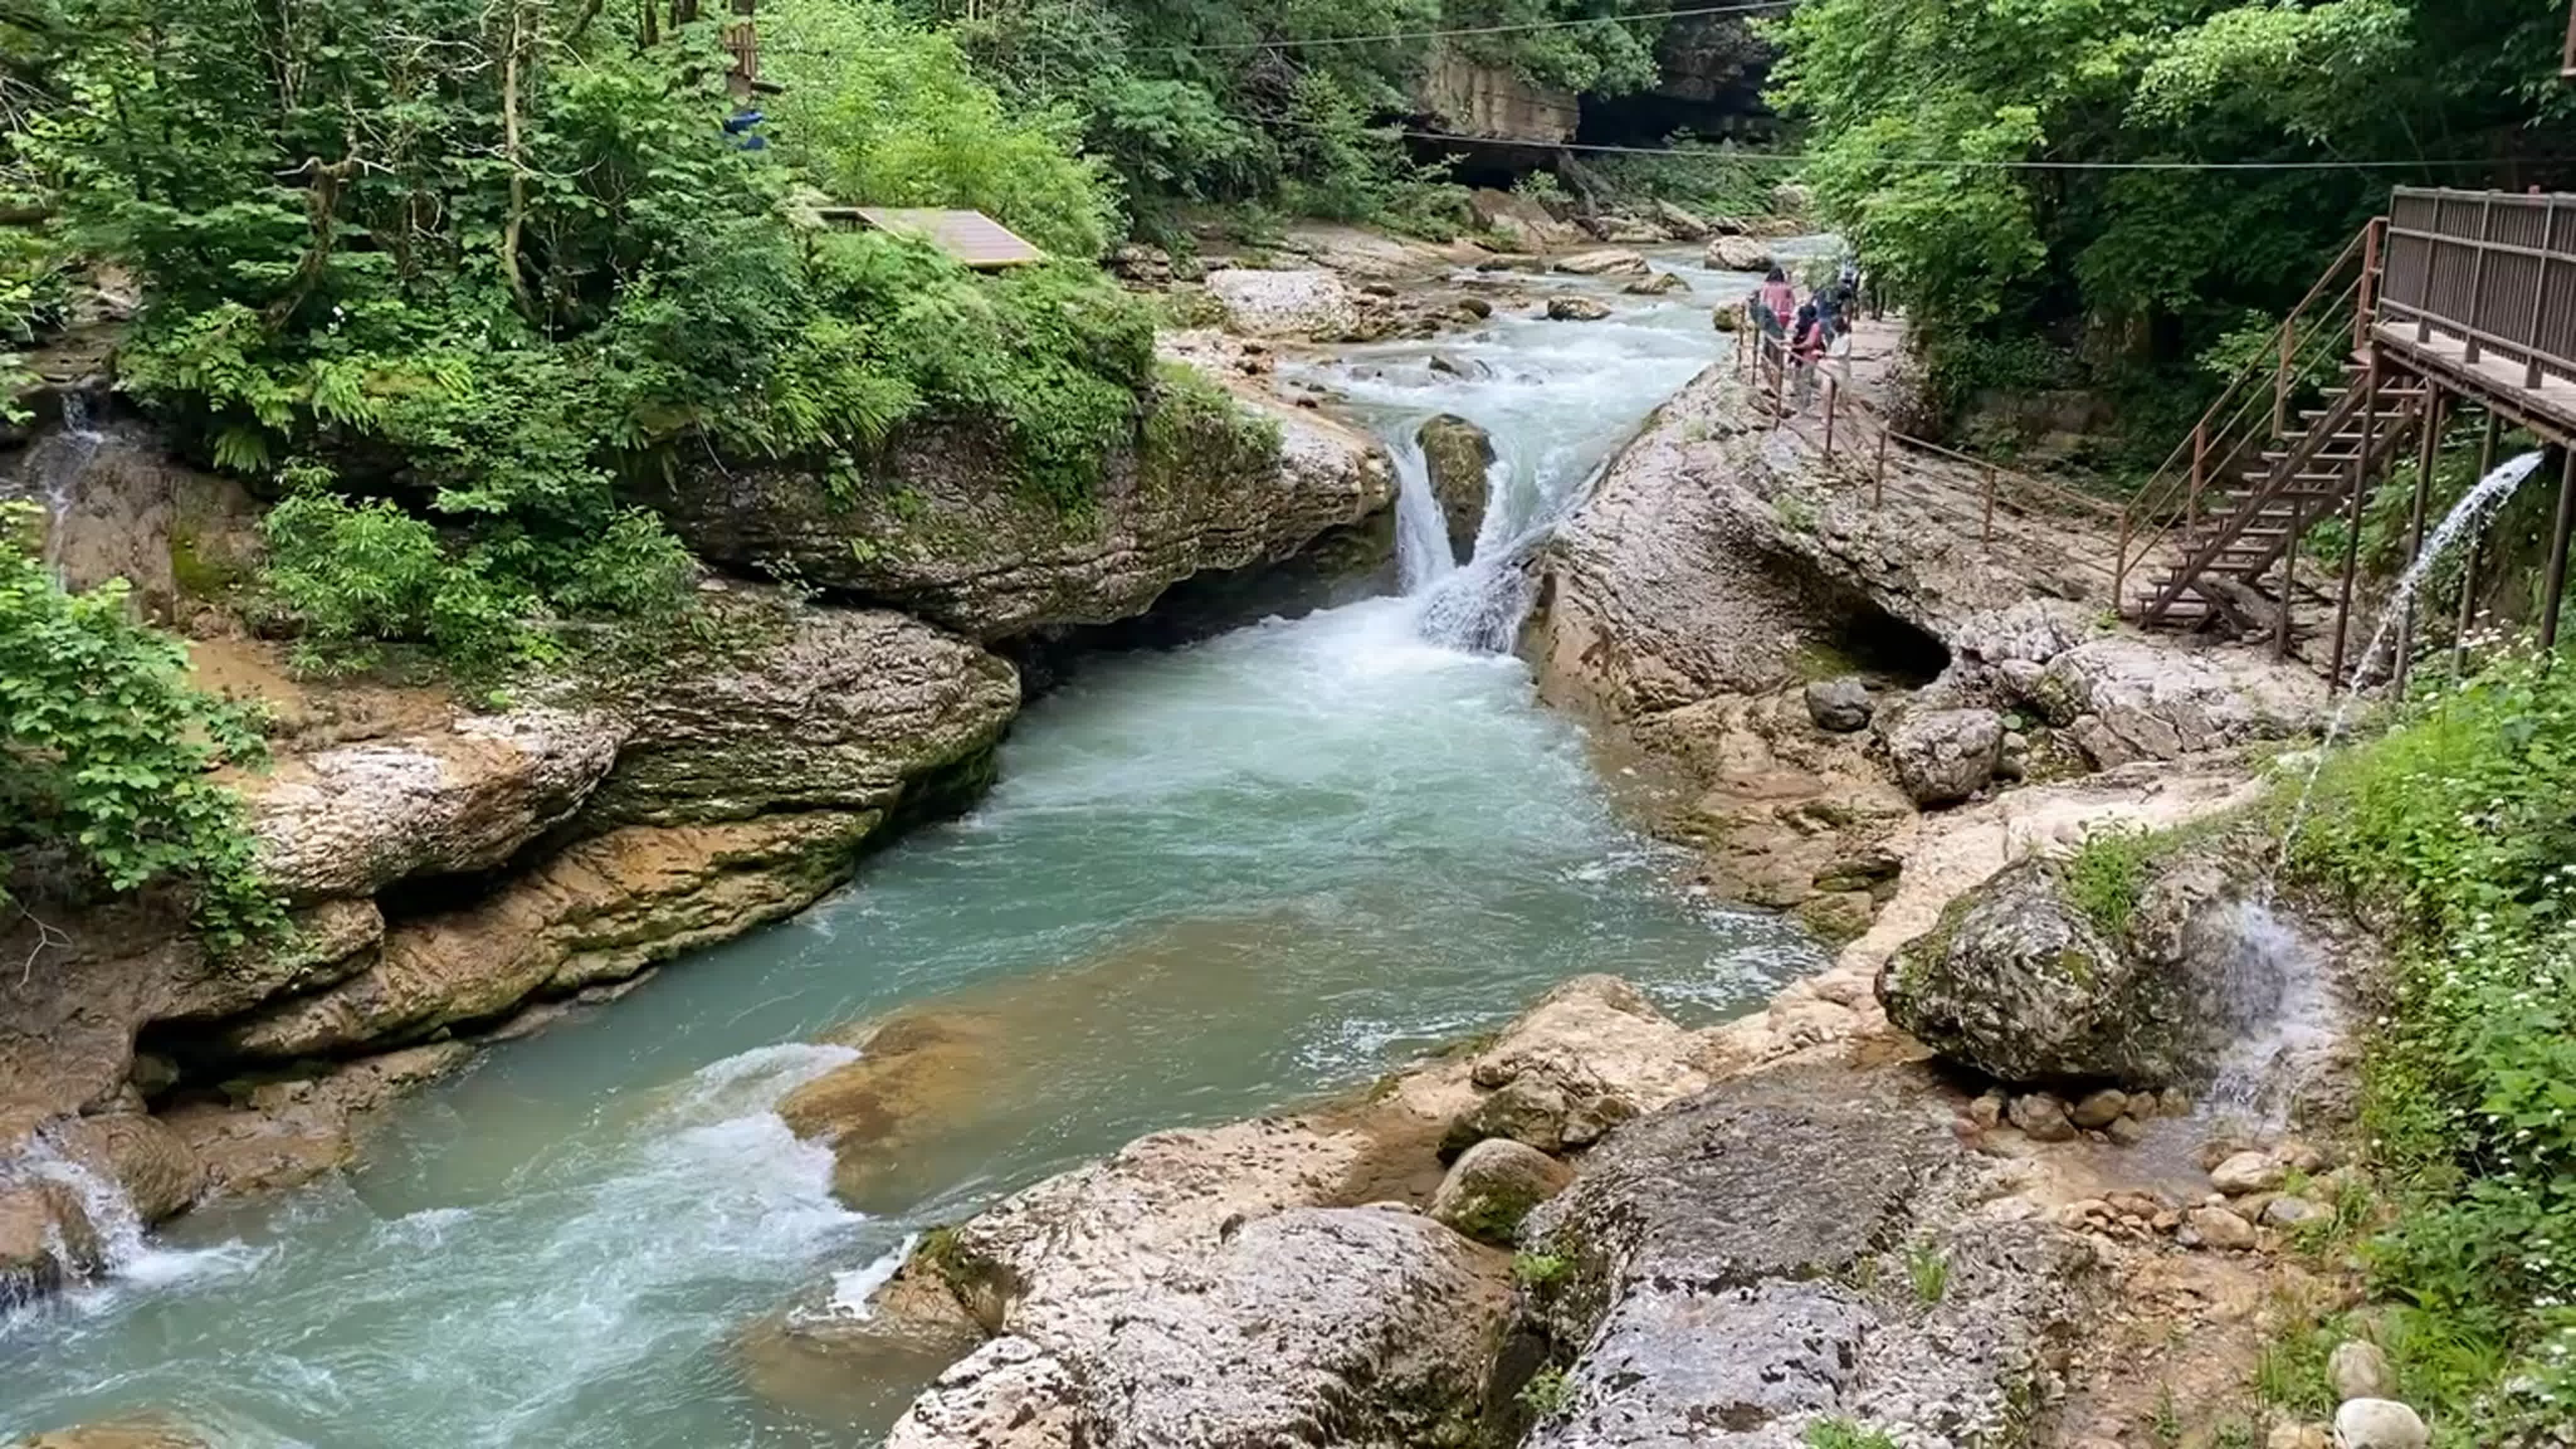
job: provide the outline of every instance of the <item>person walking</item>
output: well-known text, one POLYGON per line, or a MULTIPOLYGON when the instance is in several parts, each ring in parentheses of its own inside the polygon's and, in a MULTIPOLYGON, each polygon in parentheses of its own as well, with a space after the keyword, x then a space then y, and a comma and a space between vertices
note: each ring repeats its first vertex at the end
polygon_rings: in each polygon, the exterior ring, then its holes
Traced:
POLYGON ((1789 361, 1794 377, 1792 400, 1794 410, 1803 413, 1813 400, 1817 367, 1827 348, 1823 326, 1817 305, 1812 300, 1799 308, 1789 342, 1789 361))
POLYGON ((1792 321, 1797 306, 1795 290, 1781 267, 1773 266, 1756 294, 1762 306, 1772 311, 1777 329, 1785 330, 1792 321))

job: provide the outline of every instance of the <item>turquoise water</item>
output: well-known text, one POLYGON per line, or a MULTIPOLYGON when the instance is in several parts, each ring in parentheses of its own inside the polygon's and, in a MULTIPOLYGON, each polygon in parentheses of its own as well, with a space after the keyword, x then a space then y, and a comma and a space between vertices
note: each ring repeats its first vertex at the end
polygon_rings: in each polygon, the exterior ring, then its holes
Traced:
MULTIPOLYGON (((1672 887, 1678 864, 1620 826, 1574 729, 1538 709, 1520 663, 1423 643, 1414 599, 1382 599, 1169 652, 1102 661, 1028 711, 1005 748, 1001 783, 976 812, 875 856, 856 883, 796 920, 674 964, 629 997, 487 1054, 469 1073, 393 1110, 348 1180, 180 1221, 109 1282, 0 1322, 0 1435, 144 1408, 164 1410, 229 1444, 421 1449, 439 1446, 825 1445, 868 1441, 913 1387, 893 1379, 781 1390, 741 1345, 759 1319, 890 1252, 910 1232, 1151 1129, 1255 1113, 1366 1079, 1430 1046, 1499 1021, 1563 976, 1602 969, 1631 977, 1685 1020, 1718 1019, 1816 963, 1811 944, 1785 924, 1692 901, 1672 887), (768 1108, 788 1089, 850 1056, 831 1031, 902 1005, 975 1011, 1006 1026, 986 1086, 891 1162, 870 1215, 830 1198, 828 1155, 794 1140, 768 1108)), ((1371 349, 1373 415, 1389 426, 1443 407, 1490 422, 1504 451, 1504 508, 1535 517, 1718 347, 1701 298, 1633 300, 1617 324, 1509 323, 1475 346, 1510 373, 1396 398, 1401 349, 1371 349)))

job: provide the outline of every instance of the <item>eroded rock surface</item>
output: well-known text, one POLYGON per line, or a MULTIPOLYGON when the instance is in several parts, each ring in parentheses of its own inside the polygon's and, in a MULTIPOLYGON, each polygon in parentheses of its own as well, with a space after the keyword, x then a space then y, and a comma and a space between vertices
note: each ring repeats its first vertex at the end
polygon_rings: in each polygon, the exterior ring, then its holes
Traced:
POLYGON ((1231 268, 1209 272, 1204 281, 1208 291, 1225 309, 1230 329, 1245 336, 1313 341, 1340 341, 1351 337, 1361 329, 1358 301, 1340 275, 1326 269, 1278 270, 1231 268))
POLYGON ((2056 725, 2065 728, 2096 766, 2111 767, 2141 760, 2163 760, 2312 731, 2322 723, 2328 704, 2324 682, 2311 670, 2279 666, 2255 649, 2184 649, 2130 636, 2107 636, 2076 645, 2053 657, 2029 692, 2056 725))

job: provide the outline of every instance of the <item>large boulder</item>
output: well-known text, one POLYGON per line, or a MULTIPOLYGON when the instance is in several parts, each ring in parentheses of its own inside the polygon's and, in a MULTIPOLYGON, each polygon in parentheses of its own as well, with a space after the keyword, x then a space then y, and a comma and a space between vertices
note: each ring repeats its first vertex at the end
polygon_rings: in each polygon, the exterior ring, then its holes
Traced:
POLYGON ((1476 423, 1445 413, 1424 422, 1417 434, 1434 496, 1440 505, 1453 558, 1463 563, 1473 557, 1488 504, 1490 488, 1489 473, 1496 456, 1491 439, 1476 423))
POLYGON ((1533 197, 1491 189, 1478 189, 1469 195, 1469 210, 1478 225, 1521 252, 1540 252, 1575 241, 1580 235, 1578 230, 1556 218, 1533 197))
POLYGON ((1888 733, 1887 746, 1897 782, 1916 803, 1927 807, 1957 803, 1989 785, 2002 759, 2006 733, 2001 717, 1991 709, 1909 709, 1888 733))
POLYGON ((1658 199, 1654 204, 1655 217, 1665 231, 1676 239, 1686 241, 1703 241, 1710 235, 1711 228, 1708 222, 1694 213, 1670 201, 1658 199))
POLYGON ((1705 1044, 1660 1013, 1629 984, 1609 975, 1586 975, 1553 989, 1469 1062, 1468 1079, 1479 1095, 1452 1116, 1442 1138, 1442 1155, 1453 1158, 1485 1140, 1503 1137, 1548 1153, 1589 1146, 1616 1126, 1706 1087, 1705 1044))
POLYGON ((1471 1412, 1509 1295, 1507 1264, 1434 1221, 1398 1210, 1331 1206, 1364 1144, 1281 1122, 1146 1137, 1109 1160, 1035 1185, 958 1228, 938 1247, 938 1268, 995 1338, 916 1399, 888 1440, 903 1446, 1190 1446, 1293 1442, 1327 1421, 1349 1442, 1423 1442, 1444 1421, 1471 1412))
POLYGON ((1579 276, 1640 277, 1650 274, 1651 268, 1645 257, 1636 251, 1624 248, 1604 248, 1556 258, 1551 265, 1552 271, 1579 276))
POLYGON ((663 482, 657 500, 679 534, 706 556, 740 567, 791 570, 811 584, 905 612, 975 640, 998 640, 1129 619, 1147 612, 1174 585, 1198 575, 1281 563, 1320 538, 1370 519, 1393 501, 1393 479, 1382 449, 1363 435, 1307 411, 1265 407, 1263 415, 1278 428, 1275 450, 1238 418, 1158 398, 1134 443, 1112 449, 1091 506, 1072 510, 1015 483, 1010 460, 991 438, 963 425, 919 431, 891 443, 879 477, 851 494, 816 468, 742 466, 688 472, 663 482))
POLYGON ((2074 645, 2052 656, 2029 693, 2054 725, 2063 729, 2098 767, 2107 768, 2142 760, 2164 760, 2314 731, 2322 721, 2329 703, 2323 681, 2311 668, 2274 662, 2262 650, 2238 648, 2193 650, 2130 635, 2109 635, 2074 645))
POLYGON ((1706 248, 1705 263, 1712 270, 1765 274, 1774 264, 1773 254, 1768 243, 1752 237, 1739 235, 1721 235, 1710 240, 1706 248))
POLYGON ((2221 908, 2230 885, 2225 872, 2207 861, 2178 862, 2145 887, 2125 923, 2096 921, 2068 895, 2062 864, 2037 857, 2017 862, 1953 904, 1938 927, 1899 950, 1878 975, 1877 993, 1891 1020, 1941 1055, 2011 1083, 2108 1082, 2139 1089, 2169 1086, 2194 1077, 2234 1026, 2231 917, 2221 908))
POLYGON ((1558 321, 1592 321, 1605 320, 1612 315, 1613 309, 1606 303, 1597 298, 1578 294, 1567 294, 1548 299, 1543 312, 1548 319, 1558 321))
POLYGON ((1993 1441, 2031 1390, 2083 1254, 2033 1224, 1984 1224, 1954 1236, 1930 1212, 1955 1197, 1966 1166, 1941 1112, 1913 1099, 1889 1074, 1837 1067, 1779 1069, 1732 1080, 1624 1128, 1583 1160, 1575 1183, 1524 1223, 1523 1240, 1566 1266, 1523 1301, 1524 1326, 1574 1360, 1564 1379, 1563 1405, 1523 1441, 1535 1449, 1638 1449, 1674 1445, 1784 1449, 1813 1418, 1836 1414, 1901 1432, 1905 1444, 1961 1447, 1993 1441), (1888 1257, 1897 1244, 1947 1254, 1949 1280, 1937 1303, 1921 1303, 1888 1257))
POLYGON ((1346 341, 1362 330, 1358 299, 1338 274, 1323 270, 1276 270, 1229 268, 1209 272, 1204 281, 1208 291, 1224 308, 1230 329, 1245 336, 1312 341, 1346 341))

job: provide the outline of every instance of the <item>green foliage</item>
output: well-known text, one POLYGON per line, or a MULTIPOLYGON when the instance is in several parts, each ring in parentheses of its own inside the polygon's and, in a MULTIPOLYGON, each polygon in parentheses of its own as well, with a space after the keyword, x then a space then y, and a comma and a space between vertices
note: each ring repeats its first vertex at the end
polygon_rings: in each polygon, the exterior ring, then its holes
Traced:
POLYGON ((2064 889, 2069 902, 2105 937, 2115 940, 2124 934, 2157 860, 2170 848, 2166 839, 2142 828, 2115 824, 2087 830, 2081 843, 2063 865, 2064 889))
POLYGON ((1562 1367, 1548 1366, 1535 1373, 1521 1388, 1515 1396, 1517 1402, 1536 1418, 1547 1419, 1562 1413, 1572 1402, 1572 1388, 1562 1367))
POLYGON ((1572 1270, 1571 1260, 1553 1252, 1524 1249, 1514 1254, 1512 1265, 1515 1281, 1526 1287, 1540 1287, 1560 1281, 1572 1270))
POLYGON ((1747 217, 1768 213, 1777 169, 1739 158, 1732 146, 1702 142, 1682 133, 1665 138, 1662 148, 1672 154, 1615 154, 1603 156, 1591 166, 1605 188, 1615 196, 1667 200, 1706 217, 1747 217))
POLYGON ((1808 1449, 1899 1449, 1894 1438, 1885 1431, 1864 1426, 1848 1418, 1831 1417, 1811 1420, 1802 1432, 1801 1443, 1808 1449))
POLYGON ((1918 1300, 1926 1304, 1934 1304, 1944 1300, 1950 1280, 1951 1266, 1948 1254, 1935 1243, 1919 1242, 1908 1247, 1905 1259, 1908 1279, 1918 1300))
POLYGON ((1932 361, 1966 340, 2035 339, 2078 359, 2105 384, 2151 372, 2205 400, 2208 386, 2178 371, 2254 313, 2276 319, 2398 184, 2485 185, 2476 168, 2252 170, 2012 169, 2014 163, 2155 163, 2447 159, 2564 142, 2572 101, 2554 79, 2564 17, 2517 0, 1816 0, 1774 28, 1786 54, 1774 74, 1776 99, 1811 128, 1808 175, 1825 209, 1913 317, 1932 361))
POLYGON ((2293 846, 2297 870, 2365 901, 2393 927, 2397 977, 2367 1061, 2365 1120, 2399 1212, 2369 1250, 2376 1288, 2408 1307, 2392 1352, 2433 1420, 2506 1428, 2564 1421, 2576 1388, 2576 1220, 2576 864, 2576 675, 2510 660, 2427 701, 2386 737, 2338 756, 2320 773, 2311 814, 2293 846))
POLYGON ((215 951, 232 950, 283 929, 283 907, 260 877, 241 801, 210 775, 218 766, 255 764, 264 757, 254 718, 194 690, 186 680, 186 652, 175 639, 133 622, 122 583, 77 595, 61 590, 36 549, 36 510, 27 504, 0 503, 0 767, 0 907, 17 905, 5 886, 5 862, 12 855, 58 856, 79 884, 121 893, 168 882, 187 891, 201 935, 215 951))

